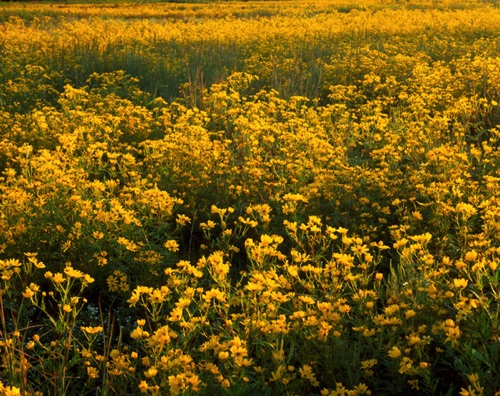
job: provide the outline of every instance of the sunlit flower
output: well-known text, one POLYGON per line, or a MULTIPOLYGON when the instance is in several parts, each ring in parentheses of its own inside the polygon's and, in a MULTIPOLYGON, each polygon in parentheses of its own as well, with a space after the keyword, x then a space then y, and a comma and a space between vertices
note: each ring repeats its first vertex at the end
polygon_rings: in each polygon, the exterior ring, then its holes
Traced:
POLYGON ((179 250, 179 244, 174 240, 169 240, 165 242, 164 245, 165 248, 170 251, 175 252, 179 250))
POLYGON ((454 279, 453 282, 455 287, 461 289, 467 287, 468 281, 465 279, 462 278, 458 279, 454 279))
POLYGON ((394 359, 395 359, 401 356, 401 352, 398 347, 394 346, 388 353, 388 356, 394 359))

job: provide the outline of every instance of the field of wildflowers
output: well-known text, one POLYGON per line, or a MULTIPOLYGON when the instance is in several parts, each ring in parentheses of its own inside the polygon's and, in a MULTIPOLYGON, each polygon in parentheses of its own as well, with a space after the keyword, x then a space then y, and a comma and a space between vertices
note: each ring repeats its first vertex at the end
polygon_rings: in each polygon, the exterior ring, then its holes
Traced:
POLYGON ((500 395, 500 9, 495 2, 400 1, 322 1, 120 4, 1 4, 0 21, 0 395, 192 395, 500 395))

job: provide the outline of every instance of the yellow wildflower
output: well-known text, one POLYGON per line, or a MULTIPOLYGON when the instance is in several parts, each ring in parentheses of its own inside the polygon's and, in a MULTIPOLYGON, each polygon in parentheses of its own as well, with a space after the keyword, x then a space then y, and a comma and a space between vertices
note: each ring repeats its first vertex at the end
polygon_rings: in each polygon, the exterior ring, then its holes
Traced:
POLYGON ((395 346, 388 352, 388 356, 394 359, 395 359, 401 356, 401 352, 399 348, 395 346))

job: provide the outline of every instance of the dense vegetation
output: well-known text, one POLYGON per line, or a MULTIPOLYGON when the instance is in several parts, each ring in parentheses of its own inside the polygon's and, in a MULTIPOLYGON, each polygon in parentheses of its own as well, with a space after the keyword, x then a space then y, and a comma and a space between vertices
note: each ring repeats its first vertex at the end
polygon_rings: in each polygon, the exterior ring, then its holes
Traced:
POLYGON ((459 2, 358 3, 327 1, 299 1, 199 4, 1 4, 0 20, 0 393, 7 395, 175 394, 242 395, 398 395, 491 395, 500 393, 499 276, 500 240, 500 10, 493 3, 459 2))

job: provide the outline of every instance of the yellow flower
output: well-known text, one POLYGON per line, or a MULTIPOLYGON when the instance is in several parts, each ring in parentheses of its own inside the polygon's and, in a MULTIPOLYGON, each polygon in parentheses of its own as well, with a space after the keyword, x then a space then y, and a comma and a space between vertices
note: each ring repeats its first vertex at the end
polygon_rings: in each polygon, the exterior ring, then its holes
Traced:
POLYGON ((377 364, 378 362, 378 360, 376 359, 369 359, 371 360, 366 360, 361 362, 361 368, 363 369, 367 369, 371 368, 377 364))
POLYGON ((173 395, 177 395, 181 393, 186 387, 185 381, 186 377, 185 374, 182 373, 175 376, 173 375, 169 376, 168 379, 170 391, 173 395))
POLYGON ((475 383, 479 381, 479 377, 478 373, 473 373, 469 375, 468 374, 468 378, 471 383, 475 383))
POLYGON ((92 234, 93 238, 98 239, 96 240, 100 240, 104 238, 104 234, 102 232, 98 231, 94 231, 92 234))
POLYGON ((364 395, 362 394, 370 395, 371 393, 371 392, 368 387, 368 386, 363 383, 360 383, 360 384, 354 387, 354 392, 352 392, 356 395, 364 395))
POLYGON ((158 371, 155 367, 150 367, 144 374, 146 378, 151 378, 157 375, 158 371))
POLYGON ((99 377, 99 372, 96 368, 92 367, 87 367, 87 373, 90 379, 95 379, 99 377))
POLYGON ((179 244, 174 240, 169 240, 165 242, 164 245, 165 248, 170 251, 175 252, 179 251, 179 244))
POLYGON ((186 383, 190 386, 192 390, 197 391, 199 390, 199 386, 201 385, 201 381, 198 376, 192 373, 191 372, 189 376, 187 373, 186 383))
POLYGON ((421 342, 421 339, 418 334, 411 334, 407 337, 408 339, 408 345, 411 346, 418 344, 421 342))
POLYGON ((171 312, 169 317, 168 318, 169 321, 176 322, 181 320, 183 316, 183 309, 181 308, 175 307, 171 312))
POLYGON ((417 210, 417 211, 412 212, 412 216, 416 219, 418 220, 422 220, 423 218, 420 212, 420 211, 417 210))
POLYGON ((308 365, 303 365, 303 367, 299 369, 299 372, 302 378, 304 378, 310 381, 312 386, 318 386, 320 385, 315 376, 315 375, 312 370, 312 367, 308 365))
POLYGON ((36 258, 37 253, 26 253, 24 254, 28 257, 28 261, 35 265, 35 267, 41 269, 46 267, 43 263, 38 261, 36 258))
POLYGON ((478 255, 477 251, 473 250, 472 251, 468 251, 465 255, 465 261, 467 261, 471 262, 476 260, 478 255))
POLYGON ((51 278, 54 283, 59 284, 64 282, 65 280, 64 276, 60 273, 55 273, 51 278))
POLYGON ((187 223, 190 223, 191 221, 189 217, 185 215, 181 214, 178 214, 177 216, 176 223, 182 226, 183 226, 187 223))
POLYGON ((137 290, 133 290, 131 297, 126 301, 130 304, 131 307, 135 306, 140 299, 140 294, 137 290))
POLYGON ((164 300, 165 296, 166 295, 159 290, 160 289, 156 289, 151 292, 148 298, 151 302, 156 303, 162 303, 164 300))
POLYGON ((189 307, 189 306, 191 303, 191 299, 187 298, 181 297, 175 305, 176 305, 176 307, 182 310, 183 309, 189 307))
POLYGON ((266 234, 262 234, 264 235, 261 235, 261 246, 267 246, 273 243, 274 241, 274 239, 270 236, 266 234))
POLYGON ((453 282, 455 287, 461 289, 467 287, 468 281, 465 279, 462 278, 458 279, 454 279, 453 282))
POLYGON ((22 296, 25 298, 30 298, 34 296, 36 291, 37 290, 34 290, 30 287, 27 286, 25 292, 22 293, 22 296))
POLYGON ((384 311, 386 315, 391 315, 399 311, 400 309, 400 307, 396 304, 394 304, 387 307, 386 307, 384 311))
POLYGON ((394 359, 395 359, 401 356, 401 351, 395 346, 388 352, 388 356, 394 359))
POLYGON ((411 370, 413 361, 407 357, 403 357, 400 363, 399 373, 405 373, 411 370))
POLYGON ((419 390, 420 389, 419 386, 419 381, 418 379, 416 380, 408 380, 408 383, 412 388, 413 389, 419 390))
POLYGON ((230 349, 231 352, 233 357, 238 358, 242 358, 246 356, 247 356, 248 352, 246 348, 242 346, 237 345, 233 345, 230 349))
POLYGON ((216 223, 211 220, 208 220, 207 223, 200 223, 200 228, 203 230, 209 230, 215 227, 216 223))
POLYGON ((141 337, 144 333, 143 329, 141 327, 137 327, 132 331, 130 335, 133 339, 137 339, 141 337))
POLYGON ((20 396, 21 394, 21 393, 20 389, 14 386, 10 387, 12 386, 3 387, 0 381, 0 390, 2 391, 2 395, 5 396, 20 396))
POLYGON ((147 385, 146 381, 141 381, 139 385, 138 386, 141 393, 146 393, 148 389, 148 383, 147 385))
POLYGON ((64 270, 64 273, 69 277, 80 278, 84 277, 84 273, 81 271, 75 269, 71 266, 67 266, 64 270))
POLYGON ((211 300, 215 298, 216 299, 222 302, 224 302, 226 300, 226 296, 224 292, 217 289, 212 288, 211 290, 206 292, 203 297, 204 299, 207 303, 211 302, 211 300))
POLYGON ((102 326, 92 327, 83 327, 82 325, 81 330, 87 333, 88 334, 96 334, 103 331, 103 330, 102 326))
POLYGON ((301 295, 297 298, 299 298, 299 300, 307 304, 314 304, 315 302, 315 301, 312 297, 304 295, 301 295))
POLYGON ((325 340, 326 340, 328 336, 330 331, 333 327, 326 322, 325 321, 321 321, 318 327, 318 334, 320 339, 325 340))
POLYGON ((371 337, 375 335, 376 333, 376 329, 374 328, 370 329, 364 329, 363 332, 363 336, 366 337, 371 337))
POLYGON ((271 377, 270 381, 273 382, 275 382, 280 381, 284 373, 285 369, 285 365, 283 364, 282 364, 278 366, 277 370, 271 373, 271 377))
POLYGON ((93 278, 89 275, 88 274, 84 274, 84 283, 89 283, 89 284, 94 282, 96 280, 93 278))
POLYGON ((117 240, 118 243, 123 246, 128 250, 134 252, 139 250, 139 246, 135 243, 132 241, 131 241, 124 237, 119 237, 117 240))

